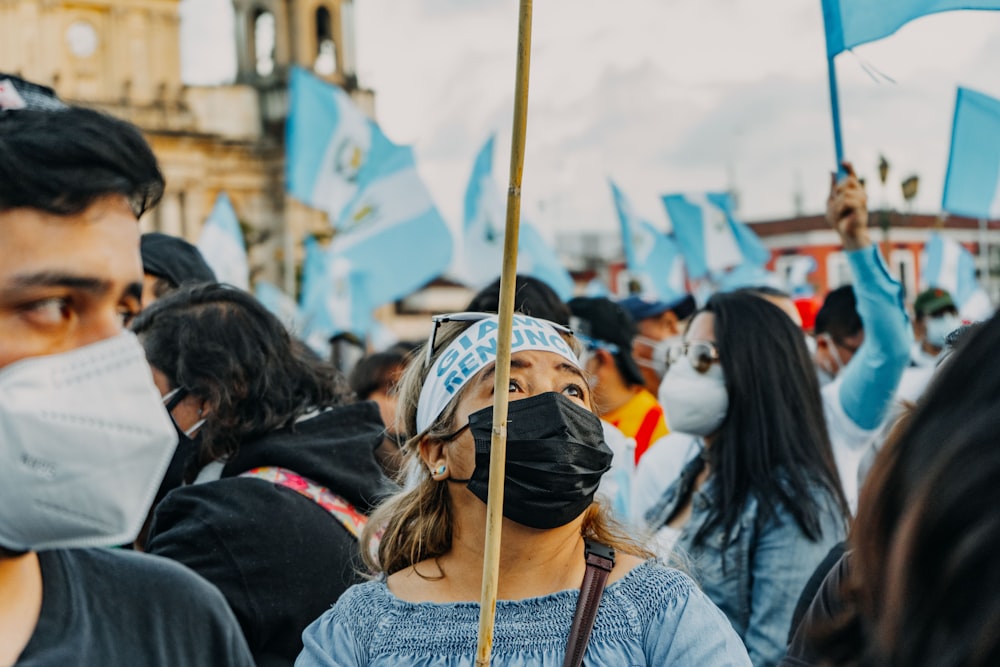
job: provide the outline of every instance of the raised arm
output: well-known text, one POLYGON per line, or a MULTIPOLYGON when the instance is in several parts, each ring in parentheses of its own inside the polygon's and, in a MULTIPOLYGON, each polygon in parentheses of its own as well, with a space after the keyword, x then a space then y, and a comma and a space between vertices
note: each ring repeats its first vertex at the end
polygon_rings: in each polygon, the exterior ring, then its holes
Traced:
POLYGON ((851 269, 858 313, 862 321, 865 335, 863 344, 842 372, 839 393, 840 402, 847 417, 862 429, 871 430, 880 425, 890 406, 908 360, 912 334, 904 306, 902 286, 889 273, 869 233, 866 194, 851 165, 845 162, 846 177, 839 181, 833 175, 827 210, 827 219, 839 234, 851 269))

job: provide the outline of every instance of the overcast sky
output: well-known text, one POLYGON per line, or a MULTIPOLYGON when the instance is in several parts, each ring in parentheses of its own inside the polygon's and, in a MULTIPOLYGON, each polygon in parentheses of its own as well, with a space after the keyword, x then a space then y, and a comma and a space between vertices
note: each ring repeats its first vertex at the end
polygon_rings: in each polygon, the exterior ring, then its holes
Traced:
MULTIPOLYGON (((546 229, 618 230, 606 178, 614 179, 642 213, 664 229, 667 224, 658 195, 672 192, 737 188, 743 218, 751 221, 792 216, 797 193, 807 214, 821 212, 834 160, 820 0, 546 0, 535 3, 527 156, 523 184, 524 212, 546 229)), ((500 187, 507 187, 518 0, 355 0, 359 80, 375 91, 378 122, 393 141, 415 145, 420 169, 449 223, 459 225, 462 198, 474 156, 490 133, 498 133, 495 169, 500 187)), ((940 207, 956 85, 965 85, 1000 98, 1000 12, 958 12, 927 17, 905 27, 894 36, 838 57, 845 148, 869 182, 872 202, 903 206, 899 182, 915 172, 922 178, 915 210, 936 213, 940 207), (884 196, 875 169, 880 152, 891 162, 890 183, 884 196), (889 76, 895 83, 872 79, 863 66, 889 76)), ((184 79, 193 85, 230 80, 235 67, 229 0, 183 0, 184 79)))

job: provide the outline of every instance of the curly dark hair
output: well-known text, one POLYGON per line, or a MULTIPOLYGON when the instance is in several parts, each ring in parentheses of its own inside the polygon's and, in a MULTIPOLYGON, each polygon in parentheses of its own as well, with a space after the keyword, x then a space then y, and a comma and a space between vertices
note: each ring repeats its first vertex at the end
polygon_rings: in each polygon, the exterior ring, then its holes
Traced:
POLYGON ((308 354, 300 343, 292 339, 280 321, 251 295, 241 290, 215 283, 186 286, 158 301, 138 315, 131 326, 143 344, 149 363, 165 375, 173 388, 181 387, 207 403, 211 412, 200 433, 199 465, 233 456, 241 443, 260 435, 292 424, 300 417, 312 411, 349 402, 350 392, 341 374, 331 365, 308 354))

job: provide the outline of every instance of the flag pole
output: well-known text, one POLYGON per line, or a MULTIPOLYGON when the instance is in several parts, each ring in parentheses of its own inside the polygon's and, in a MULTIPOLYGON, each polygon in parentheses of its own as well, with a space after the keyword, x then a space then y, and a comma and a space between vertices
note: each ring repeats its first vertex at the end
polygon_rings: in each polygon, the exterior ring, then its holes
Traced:
POLYGON ((838 178, 845 175, 842 165, 844 161, 844 153, 841 124, 840 108, 838 87, 835 63, 835 56, 827 55, 829 88, 836 158, 838 178))
POLYGON ((490 665, 498 587, 502 516, 505 473, 507 424, 512 333, 520 212, 520 200, 526 136, 532 12, 532 0, 520 0, 515 93, 509 184, 507 200, 506 220, 498 312, 499 324, 495 373, 493 417, 484 556, 476 662, 476 667, 486 667, 490 665))

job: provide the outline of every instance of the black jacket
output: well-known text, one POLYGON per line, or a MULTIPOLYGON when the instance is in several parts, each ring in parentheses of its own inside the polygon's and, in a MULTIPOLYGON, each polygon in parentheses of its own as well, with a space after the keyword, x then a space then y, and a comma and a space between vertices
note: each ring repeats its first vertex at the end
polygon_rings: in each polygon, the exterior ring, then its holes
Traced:
POLYGON ((392 488, 374 459, 373 450, 382 440, 383 427, 376 404, 367 402, 338 407, 305 421, 241 444, 238 454, 226 464, 220 480, 182 487, 169 493, 155 511, 146 551, 181 562, 218 587, 235 613, 258 665, 291 665, 302 648, 301 634, 305 627, 330 607, 346 588, 360 580, 361 565, 357 540, 328 512, 308 498, 292 490, 263 480, 237 476, 261 465, 283 467, 327 487, 367 514, 392 488))

